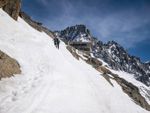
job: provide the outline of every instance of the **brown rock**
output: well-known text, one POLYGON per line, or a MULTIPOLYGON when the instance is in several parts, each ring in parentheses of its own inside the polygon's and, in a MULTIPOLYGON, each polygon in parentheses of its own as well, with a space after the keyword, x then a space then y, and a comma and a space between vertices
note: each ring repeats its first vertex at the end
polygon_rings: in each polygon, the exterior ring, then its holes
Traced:
POLYGON ((74 57, 78 60, 79 60, 79 56, 76 52, 76 49, 70 46, 65 47, 67 48, 74 57))
POLYGON ((8 0, 0 0, 0 8, 1 8, 7 4, 8 2, 8 0))
POLYGON ((3 5, 3 10, 9 14, 13 19, 17 20, 18 18, 21 6, 21 0, 9 0, 9 1, 4 7, 3 5))
POLYGON ((102 62, 95 58, 89 57, 91 58, 88 58, 87 62, 86 60, 87 63, 92 65, 92 66, 96 68, 102 65, 102 62))
POLYGON ((103 66, 100 66, 96 68, 98 71, 104 74, 112 74, 112 72, 110 70, 103 66))
POLYGON ((0 52, 0 79, 3 78, 10 77, 14 75, 12 74, 20 74, 21 73, 20 66, 16 60, 10 57, 1 51, 0 52))
POLYGON ((141 95, 139 90, 138 87, 137 87, 131 83, 126 81, 125 79, 119 77, 115 77, 116 82, 121 86, 123 91, 131 98, 135 101, 134 102, 142 107, 147 110, 150 111, 150 106, 142 95, 141 95))

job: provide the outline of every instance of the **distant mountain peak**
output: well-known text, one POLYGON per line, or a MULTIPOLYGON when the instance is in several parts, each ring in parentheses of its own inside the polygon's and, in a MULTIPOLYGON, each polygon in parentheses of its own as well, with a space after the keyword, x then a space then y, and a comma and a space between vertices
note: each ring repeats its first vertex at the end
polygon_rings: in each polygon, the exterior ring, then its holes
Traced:
POLYGON ((65 29, 71 29, 78 30, 80 32, 86 32, 87 30, 87 29, 86 25, 80 24, 76 24, 78 25, 68 27, 65 29))
POLYGON ((74 25, 76 26, 67 27, 66 29, 59 31, 54 32, 60 37, 64 40, 62 41, 69 42, 67 41, 79 42, 77 41, 83 42, 87 42, 91 41, 92 37, 90 33, 89 29, 87 29, 87 27, 85 25, 81 24, 79 25, 74 25))
POLYGON ((107 44, 109 45, 111 45, 122 46, 115 41, 113 39, 112 41, 108 41, 107 44))

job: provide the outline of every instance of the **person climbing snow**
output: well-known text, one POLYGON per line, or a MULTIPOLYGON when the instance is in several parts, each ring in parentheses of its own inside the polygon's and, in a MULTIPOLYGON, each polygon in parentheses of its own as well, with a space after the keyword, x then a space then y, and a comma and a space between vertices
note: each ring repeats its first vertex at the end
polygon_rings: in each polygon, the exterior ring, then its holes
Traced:
POLYGON ((55 47, 59 49, 59 43, 60 43, 59 39, 55 37, 54 40, 54 45, 57 46, 55 47))

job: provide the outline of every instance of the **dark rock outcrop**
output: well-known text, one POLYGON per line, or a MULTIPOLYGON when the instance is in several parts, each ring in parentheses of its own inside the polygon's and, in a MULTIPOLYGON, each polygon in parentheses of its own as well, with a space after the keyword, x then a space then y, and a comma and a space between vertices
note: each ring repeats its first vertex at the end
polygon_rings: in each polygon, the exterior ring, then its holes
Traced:
POLYGON ((78 60, 79 60, 79 56, 76 52, 76 49, 70 46, 68 46, 66 47, 68 51, 70 51, 71 54, 78 60))
POLYGON ((86 27, 85 25, 77 25, 75 26, 67 27, 66 29, 61 31, 57 31, 55 32, 57 36, 58 35, 66 44, 69 40, 70 43, 70 41, 75 42, 84 42, 82 41, 87 42, 91 41, 92 38, 91 37, 90 32, 86 27))
POLYGON ((123 91, 130 97, 134 100, 134 102, 147 110, 150 111, 150 106, 145 99, 140 93, 138 88, 134 85, 132 83, 128 82, 125 80, 119 77, 115 77, 115 79, 120 86, 121 86, 123 91))
POLYGON ((6 54, 4 52, 0 51, 0 79, 3 78, 10 77, 14 75, 15 74, 20 74, 21 72, 19 63, 14 59, 10 57, 6 54))
POLYGON ((112 74, 112 72, 108 69, 103 66, 100 66, 95 69, 104 74, 112 74))
POLYGON ((17 20, 18 18, 21 7, 21 0, 10 0, 8 1, 6 0, 5 3, 4 7, 3 5, 3 10, 9 14, 13 19, 17 20))
POLYGON ((117 43, 113 41, 109 41, 109 42, 105 44, 101 43, 103 42, 97 41, 98 42, 94 44, 93 49, 93 53, 96 58, 100 58, 107 62, 109 66, 113 69, 117 70, 121 70, 129 73, 134 74, 135 79, 143 83, 148 86, 150 86, 150 69, 148 65, 142 62, 141 62, 140 58, 133 56, 132 56, 129 54, 127 52, 124 48, 117 43))
POLYGON ((95 58, 90 57, 85 61, 89 64, 90 64, 95 68, 97 68, 102 65, 102 62, 95 58))

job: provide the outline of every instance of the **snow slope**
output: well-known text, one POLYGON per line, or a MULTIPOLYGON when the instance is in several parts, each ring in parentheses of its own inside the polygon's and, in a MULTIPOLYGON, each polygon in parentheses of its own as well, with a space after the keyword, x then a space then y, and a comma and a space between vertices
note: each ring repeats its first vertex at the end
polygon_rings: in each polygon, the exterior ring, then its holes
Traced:
POLYGON ((0 8, 0 49, 5 52, 12 57, 17 59, 21 66, 22 70, 22 74, 8 79, 3 79, 0 83, 0 113, 150 113, 137 105, 122 91, 120 86, 113 80, 114 88, 102 77, 100 73, 90 66, 81 60, 76 60, 66 49, 65 45, 62 41, 60 45, 60 50, 56 49, 53 44, 53 40, 47 35, 43 33, 37 31, 32 28, 19 17, 18 23, 12 19, 4 12, 0 8))

